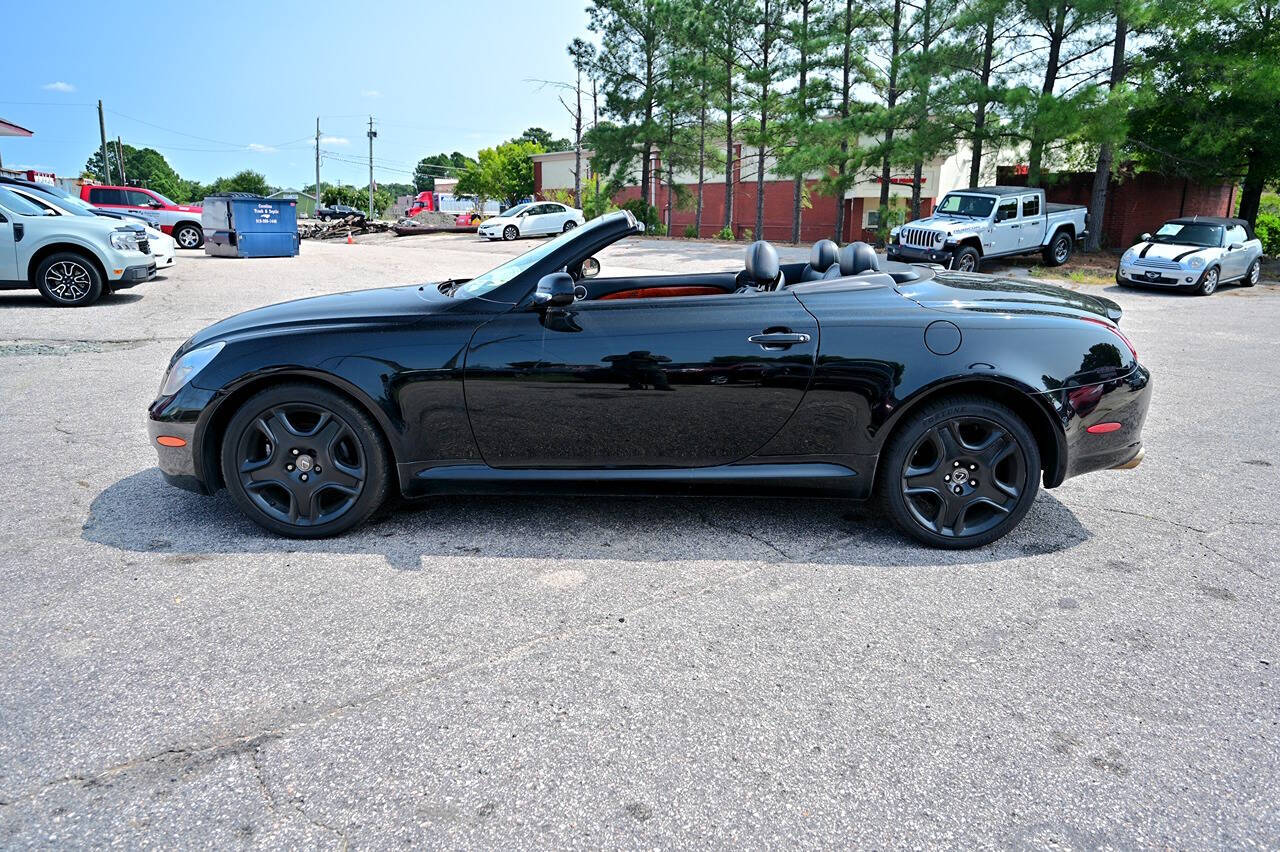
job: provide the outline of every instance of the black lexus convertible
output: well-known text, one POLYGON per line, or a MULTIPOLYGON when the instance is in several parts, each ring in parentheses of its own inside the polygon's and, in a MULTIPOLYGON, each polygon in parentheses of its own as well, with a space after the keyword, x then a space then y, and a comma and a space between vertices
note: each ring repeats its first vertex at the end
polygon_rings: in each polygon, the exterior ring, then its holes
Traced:
POLYGON ((1149 401, 1150 377, 1118 325, 1121 310, 1111 301, 1043 285, 881 262, 866 244, 817 243, 809 263, 782 264, 767 242, 750 245, 742 268, 713 273, 607 278, 595 254, 642 231, 629 212, 599 217, 475 278, 314 297, 249 311, 199 331, 174 354, 148 422, 162 472, 171 483, 209 495, 225 485, 244 514, 271 531, 300 538, 336 535, 364 521, 396 490, 406 497, 484 493, 712 493, 879 498, 904 532, 932 546, 972 548, 1010 532, 1028 510, 1041 480, 1049 489, 1082 472, 1135 466, 1143 456, 1140 434, 1149 401))

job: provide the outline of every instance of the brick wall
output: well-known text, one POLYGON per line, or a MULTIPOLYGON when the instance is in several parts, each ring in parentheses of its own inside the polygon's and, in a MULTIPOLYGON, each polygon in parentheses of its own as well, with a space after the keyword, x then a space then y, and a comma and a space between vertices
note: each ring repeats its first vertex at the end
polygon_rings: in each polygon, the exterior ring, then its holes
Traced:
MULTIPOLYGON (((1228 216, 1234 203, 1234 188, 1230 183, 1208 184, 1152 173, 1141 173, 1111 181, 1102 229, 1104 246, 1118 248, 1132 245, 1143 232, 1152 232, 1165 221, 1182 216, 1196 215, 1228 216)), ((1046 187, 1046 199, 1051 202, 1089 205, 1093 176, 1092 171, 1051 175, 1046 187)), ((1006 185, 1026 185, 1026 175, 1011 175, 1008 170, 1002 169, 997 182, 1006 185)))

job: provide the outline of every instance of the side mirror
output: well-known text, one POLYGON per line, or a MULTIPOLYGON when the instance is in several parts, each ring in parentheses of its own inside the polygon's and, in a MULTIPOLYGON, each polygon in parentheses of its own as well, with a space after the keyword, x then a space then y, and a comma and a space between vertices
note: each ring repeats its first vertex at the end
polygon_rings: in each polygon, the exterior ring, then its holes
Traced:
POLYGON ((1146 242, 1150 242, 1153 236, 1149 233, 1143 233, 1140 237, 1140 241, 1146 242))
POLYGON ((1238 243, 1233 243, 1229 246, 1229 250, 1234 251, 1238 251, 1244 248, 1244 244, 1236 242, 1238 243))
POLYGON ((588 257, 581 265, 581 276, 588 279, 596 277, 599 273, 601 269, 601 265, 597 259, 593 257, 588 257))
POLYGON ((534 305, 541 308, 550 307, 564 307, 573 303, 575 296, 575 282, 570 274, 562 272, 556 272, 543 276, 539 281, 533 297, 534 305))

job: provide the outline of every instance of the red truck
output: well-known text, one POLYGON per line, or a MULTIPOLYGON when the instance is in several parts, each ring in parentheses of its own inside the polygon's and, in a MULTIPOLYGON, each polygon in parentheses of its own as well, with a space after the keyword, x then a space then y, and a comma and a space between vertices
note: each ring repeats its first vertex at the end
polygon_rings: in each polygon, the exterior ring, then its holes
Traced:
POLYGON ((171 235, 178 246, 185 249, 198 249, 204 244, 204 237, 201 221, 203 208, 199 206, 180 205, 153 190, 137 187, 84 184, 81 188, 81 198, 93 206, 109 210, 117 210, 141 216, 165 233, 171 235))

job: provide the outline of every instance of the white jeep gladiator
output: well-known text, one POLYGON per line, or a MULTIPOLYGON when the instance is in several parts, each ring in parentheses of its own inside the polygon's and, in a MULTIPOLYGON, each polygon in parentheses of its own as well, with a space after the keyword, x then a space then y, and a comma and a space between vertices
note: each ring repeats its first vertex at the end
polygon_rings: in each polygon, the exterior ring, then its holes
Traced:
POLYGON ((985 259, 1040 253, 1046 265, 1055 266, 1065 263, 1071 256, 1075 243, 1087 235, 1088 210, 1082 205, 1045 203, 1043 189, 1028 187, 990 186, 948 192, 931 216, 896 227, 890 232, 886 255, 890 260, 941 264, 960 271, 977 272, 985 259))

